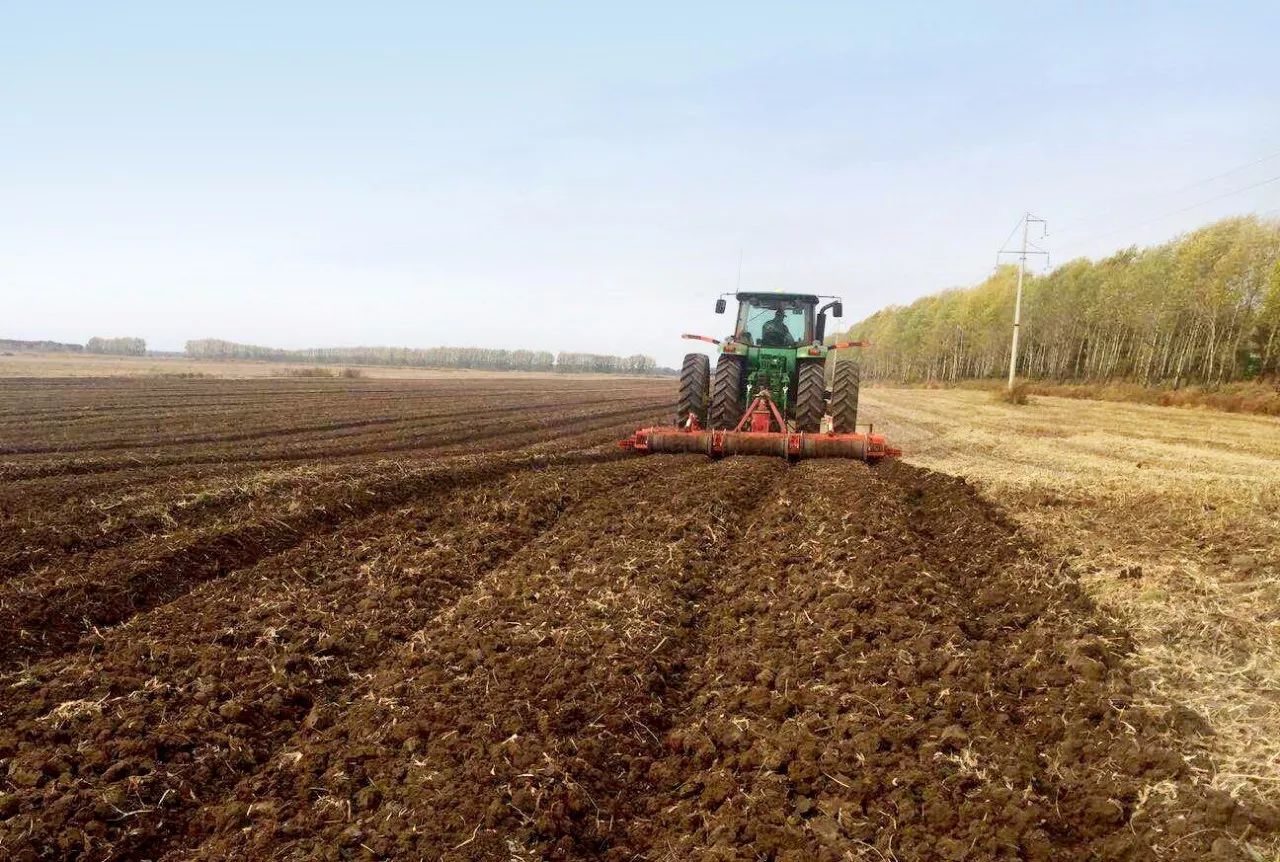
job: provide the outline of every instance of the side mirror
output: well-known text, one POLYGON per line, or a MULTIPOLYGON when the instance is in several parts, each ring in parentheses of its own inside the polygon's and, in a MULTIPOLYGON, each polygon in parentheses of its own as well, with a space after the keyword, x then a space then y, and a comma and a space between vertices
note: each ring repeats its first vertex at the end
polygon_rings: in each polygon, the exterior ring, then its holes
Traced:
POLYGON ((723 298, 721 298, 716 301, 715 308, 715 313, 719 314, 723 314, 726 309, 726 300, 723 298))
POLYGON ((833 317, 838 318, 842 318, 843 312, 842 302, 837 301, 833 303, 832 311, 833 317))

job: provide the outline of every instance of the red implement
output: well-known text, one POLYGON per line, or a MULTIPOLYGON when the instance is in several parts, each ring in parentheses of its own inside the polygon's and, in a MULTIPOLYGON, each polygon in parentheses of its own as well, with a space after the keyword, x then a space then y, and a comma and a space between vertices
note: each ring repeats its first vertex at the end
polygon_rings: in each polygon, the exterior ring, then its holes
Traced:
POLYGON ((772 455, 794 460, 809 458, 851 458, 870 462, 899 457, 901 450, 888 446, 883 436, 870 433, 805 433, 788 431, 785 421, 767 391, 762 391, 752 402, 733 431, 702 429, 692 416, 688 427, 658 426, 639 429, 630 437, 618 442, 621 447, 641 453, 698 453, 715 457, 735 455, 772 455))

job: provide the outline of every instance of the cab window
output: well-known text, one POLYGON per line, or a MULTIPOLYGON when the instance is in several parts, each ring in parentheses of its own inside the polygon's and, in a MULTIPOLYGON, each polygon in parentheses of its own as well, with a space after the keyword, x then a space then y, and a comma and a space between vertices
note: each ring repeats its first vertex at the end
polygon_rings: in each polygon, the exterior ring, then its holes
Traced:
POLYGON ((782 299, 755 298, 740 301, 739 315, 735 335, 741 340, 757 346, 770 347, 794 347, 808 341, 809 321, 811 309, 808 303, 782 299))

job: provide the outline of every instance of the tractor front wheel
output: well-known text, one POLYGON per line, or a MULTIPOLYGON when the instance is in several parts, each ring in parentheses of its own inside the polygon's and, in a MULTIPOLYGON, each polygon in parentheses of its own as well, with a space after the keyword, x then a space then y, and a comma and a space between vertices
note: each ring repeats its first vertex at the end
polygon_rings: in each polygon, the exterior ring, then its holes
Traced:
POLYGON ((708 388, 710 373, 709 357, 698 352, 685 355, 680 376, 679 394, 676 413, 676 424, 682 428, 692 414, 700 424, 705 426, 707 415, 708 388))
POLYGON ((745 382, 745 370, 742 358, 722 353, 718 358, 712 382, 710 404, 709 427, 715 429, 732 429, 737 426, 744 412, 743 393, 745 382))
POLYGON ((857 360, 844 360, 836 359, 835 364, 831 402, 832 430, 838 433, 856 433, 860 382, 860 367, 857 360))
POLYGON ((818 360, 801 363, 798 369, 798 377, 795 400, 795 422, 797 430, 804 433, 816 433, 820 431, 822 418, 825 411, 825 385, 824 364, 818 360))

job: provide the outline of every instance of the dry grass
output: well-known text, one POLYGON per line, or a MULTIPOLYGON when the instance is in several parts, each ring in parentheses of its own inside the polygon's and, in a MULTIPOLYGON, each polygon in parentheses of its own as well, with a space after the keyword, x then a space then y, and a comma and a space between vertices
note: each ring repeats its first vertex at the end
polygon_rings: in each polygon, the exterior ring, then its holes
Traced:
POLYGON ((310 367, 304 367, 284 369, 274 376, 297 378, 331 378, 335 377, 335 371, 331 369, 314 366, 310 367))
POLYGON ((1033 382, 1028 386, 1031 393, 1070 398, 1080 398, 1181 407, 1196 407, 1240 413, 1253 413, 1280 417, 1280 384, 1254 382, 1225 384, 1213 387, 1191 386, 1174 389, 1145 387, 1130 383, 1086 384, 1058 384, 1033 382))
POLYGON ((1071 563, 1098 604, 1121 621, 1138 641, 1133 659, 1147 685, 1146 697, 1155 709, 1179 703, 1204 717, 1213 733, 1202 738, 1203 780, 1238 797, 1280 801, 1280 422, 1273 418, 1041 396, 1023 408, 997 402, 987 393, 969 390, 869 389, 863 395, 867 416, 907 452, 906 461, 970 478, 1051 552, 1071 563))
POLYGON ((995 398, 997 401, 1018 406, 1026 405, 1029 399, 1028 392, 1028 384, 1024 381, 1018 381, 1011 387, 1001 387, 995 390, 995 398))
MULTIPOLYGON (((1149 387, 1127 382, 1095 383, 1061 383, 1027 380, 1018 382, 1028 395, 1048 395, 1065 398, 1098 400, 1175 407, 1208 409, 1234 413, 1249 413, 1280 417, 1280 381, 1257 381, 1230 383, 1211 386, 1188 385, 1178 388, 1149 387)), ((993 391, 999 396, 1005 387, 1003 382, 985 379, 961 381, 955 384, 932 382, 900 385, 886 384, 889 388, 958 389, 993 391)))

